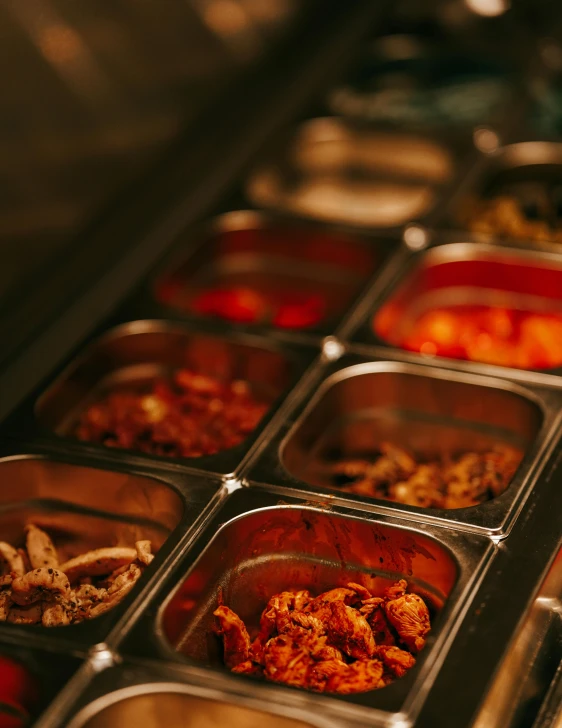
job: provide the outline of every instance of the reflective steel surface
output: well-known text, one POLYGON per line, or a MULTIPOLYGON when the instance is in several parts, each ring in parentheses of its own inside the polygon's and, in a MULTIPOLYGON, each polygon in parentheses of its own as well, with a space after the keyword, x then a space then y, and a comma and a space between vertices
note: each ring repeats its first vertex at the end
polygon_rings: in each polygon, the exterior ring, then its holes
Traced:
MULTIPOLYGON (((84 2, 32 0, 0 6, 2 117, 0 175, 6 191, 0 203, 0 301, 9 301, 0 318, 0 483, 0 540, 22 544, 22 528, 32 519, 56 533, 63 553, 150 537, 158 554, 129 595, 116 608, 89 622, 57 629, 0 623, 0 655, 12 656, 43 680, 47 692, 29 711, 38 728, 80 728, 129 724, 349 728, 367 725, 400 728, 551 728, 560 722, 560 510, 562 506, 562 382, 559 369, 534 372, 401 350, 373 324, 382 315, 391 334, 419 307, 468 296, 477 303, 510 294, 518 305, 557 311, 562 299, 562 251, 549 240, 538 250, 531 240, 501 241, 455 229, 459 204, 507 185, 558 178, 559 138, 540 139, 531 112, 541 89, 554 89, 562 70, 562 17, 540 4, 479 0, 395 4, 230 0, 84 2), (381 690, 349 695, 318 694, 230 673, 223 665, 211 615, 221 598, 254 627, 270 595, 294 585, 318 591, 354 580, 378 592, 400 576, 431 605, 433 630, 410 674, 381 690), (186 363, 214 375, 247 378, 272 404, 256 429, 242 444, 211 457, 172 459, 82 442, 68 435, 78 413, 101 391, 119 382, 138 384, 186 363), (478 115, 478 122, 438 130, 334 115, 335 90, 349 87, 377 38, 390 34, 434 40, 481 59, 493 57, 509 67, 510 91, 499 114, 478 115), (385 438, 426 453, 485 448, 499 442, 520 447, 521 460, 505 492, 476 506, 456 509, 423 508, 336 490, 320 472, 331 448, 350 455, 385 438), (213 285, 319 290, 328 302, 325 320, 305 331, 195 314, 165 295, 213 285)), ((1 679, 0 719, 17 717, 19 707, 6 702, 1 679)), ((401 64, 405 46, 393 42, 385 50, 401 64)), ((411 78, 404 72, 398 88, 409 90, 411 78)), ((383 91, 397 90, 387 77, 383 91)))

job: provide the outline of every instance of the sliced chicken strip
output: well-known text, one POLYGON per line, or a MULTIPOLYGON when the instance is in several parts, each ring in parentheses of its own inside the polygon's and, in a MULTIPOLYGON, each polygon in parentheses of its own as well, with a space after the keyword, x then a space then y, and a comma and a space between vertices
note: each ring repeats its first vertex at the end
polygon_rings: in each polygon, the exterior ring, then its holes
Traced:
POLYGON ((24 548, 18 548, 17 551, 23 560, 24 572, 25 573, 32 570, 31 562, 30 561, 27 552, 24 548))
POLYGON ((47 627, 60 626, 64 626, 70 624, 70 617, 63 605, 57 603, 43 602, 42 620, 42 624, 47 627))
POLYGON ((250 639, 245 625, 238 615, 234 611, 227 607, 221 605, 212 613, 217 619, 217 627, 215 631, 223 638, 225 664, 230 668, 233 668, 249 659, 250 647, 250 639))
POLYGON ((37 603, 27 606, 20 606, 16 605, 12 606, 8 614, 7 621, 14 624, 26 624, 30 625, 39 623, 42 619, 42 603, 37 603))
POLYGON ((110 573, 117 569, 130 564, 137 558, 137 550, 124 547, 110 547, 97 549, 78 556, 60 565, 59 569, 65 573, 72 584, 85 576, 102 576, 110 573))
POLYGON ((135 542, 135 546, 137 553, 137 557, 140 562, 148 566, 154 558, 154 556, 151 551, 151 541, 147 540, 143 540, 135 542))
POLYGON ((25 572, 25 566, 21 554, 9 544, 5 542, 0 542, 0 559, 6 563, 9 572, 13 573, 17 576, 23 576, 25 572))
POLYGON ((61 571, 50 568, 39 568, 13 580, 12 585, 12 600, 17 604, 22 606, 27 605, 45 598, 60 595, 67 599, 70 595, 70 585, 67 576, 61 571))
POLYGON ((89 615, 91 618, 99 616, 114 607, 124 599, 132 589, 142 574, 141 568, 137 565, 132 563, 127 571, 116 578, 112 585, 107 591, 107 596, 104 595, 103 600, 91 609, 89 615))
POLYGON ((90 617, 91 609, 101 603, 107 596, 107 589, 94 587, 93 585, 84 584, 71 591, 71 595, 70 600, 73 606, 73 617, 75 622, 79 622, 90 617))
POLYGON ((30 523, 25 529, 26 535, 26 546, 30 562, 33 569, 48 567, 58 569, 59 563, 57 553, 53 543, 47 533, 30 523))

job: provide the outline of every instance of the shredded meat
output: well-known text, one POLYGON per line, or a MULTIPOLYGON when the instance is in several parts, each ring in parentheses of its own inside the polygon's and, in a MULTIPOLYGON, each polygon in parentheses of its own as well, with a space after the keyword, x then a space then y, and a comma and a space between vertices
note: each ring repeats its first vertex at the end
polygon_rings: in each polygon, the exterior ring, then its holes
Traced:
POLYGON ((363 692, 379 688, 385 686, 381 679, 383 675, 383 666, 380 660, 361 660, 351 664, 346 665, 330 676, 326 684, 325 690, 329 692, 348 693, 363 692))
POLYGON ((359 495, 383 499, 420 507, 452 509, 473 506, 498 496, 507 488, 521 460, 522 453, 515 448, 505 445, 483 452, 468 452, 456 454, 426 463, 421 459, 417 462, 410 453, 389 443, 382 443, 372 460, 341 459, 328 466, 327 475, 330 486, 359 495))
POLYGON ((140 392, 118 386, 82 412, 72 434, 81 440, 99 443, 109 447, 131 449, 167 457, 197 457, 213 454, 241 443, 257 425, 267 410, 269 403, 258 401, 252 393, 249 383, 242 380, 221 381, 212 377, 186 369, 177 369, 171 377, 157 377, 145 391, 140 392))
POLYGON ((239 616, 226 606, 219 606, 214 613, 218 623, 217 634, 222 636, 224 644, 224 657, 225 663, 228 667, 233 668, 248 660, 250 649, 250 639, 246 628, 239 616))
POLYGON ((397 632, 401 641, 413 652, 418 653, 425 644, 425 638, 431 628, 429 612, 425 603, 420 596, 410 593, 406 593, 407 584, 405 580, 401 580, 395 587, 387 591, 387 599, 385 603, 385 610, 387 618, 397 632))
POLYGON ((115 547, 103 548, 88 552, 59 565, 56 549, 48 534, 32 523, 25 527, 26 539, 26 549, 15 549, 10 545, 0 541, 0 559, 11 572, 0 576, 0 620, 18 624, 42 624, 47 627, 68 625, 98 616, 112 608, 126 597, 153 558, 150 541, 138 541, 133 548, 115 547))
POLYGON ((385 590, 381 596, 373 596, 365 586, 353 583, 327 591, 314 598, 308 591, 285 591, 271 597, 262 613, 257 636, 252 643, 245 623, 229 607, 221 605, 214 612, 217 622, 216 633, 222 637, 225 663, 233 672, 263 677, 267 680, 320 692, 352 693, 380 688, 401 677, 416 663, 414 656, 423 646, 429 627, 429 611, 420 596, 407 592, 407 583, 403 579, 385 590))

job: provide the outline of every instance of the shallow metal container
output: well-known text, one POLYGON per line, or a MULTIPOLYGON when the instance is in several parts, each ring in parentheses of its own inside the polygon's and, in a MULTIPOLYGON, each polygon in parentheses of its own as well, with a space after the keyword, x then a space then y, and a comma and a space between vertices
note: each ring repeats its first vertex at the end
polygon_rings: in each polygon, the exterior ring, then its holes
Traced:
POLYGON ((53 539, 61 562, 93 548, 118 545, 133 546, 136 540, 147 538, 151 540, 156 557, 129 595, 113 609, 99 617, 76 624, 55 628, 48 628, 41 625, 20 625, 0 622, 0 640, 5 639, 21 644, 55 646, 84 654, 89 647, 106 639, 131 606, 158 577, 160 570, 175 551, 188 541, 222 493, 219 480, 194 476, 179 476, 128 463, 124 457, 119 464, 77 456, 54 454, 36 447, 28 447, 0 442, 0 480, 4 484, 0 496, 0 522, 2 529, 2 539, 18 547, 24 544, 24 525, 33 523, 47 530, 53 539))
POLYGON ((310 728, 311 724, 267 712, 250 708, 230 702, 224 702, 190 694, 189 687, 180 683, 156 683, 150 684, 140 684, 132 688, 124 689, 110 693, 84 708, 69 724, 69 728, 115 728, 126 725, 141 725, 146 728, 221 728, 226 725, 232 728, 260 728, 264 725, 273 728, 310 728))
POLYGON ((459 529, 485 533, 494 538, 503 538, 510 530, 531 488, 535 486, 542 459, 551 446, 557 431, 562 391, 516 383, 459 370, 445 370, 425 364, 403 361, 400 357, 380 349, 355 347, 339 360, 321 369, 288 418, 272 439, 257 450, 243 475, 256 484, 273 485, 288 493, 297 491, 306 497, 323 497, 368 512, 401 513, 422 522, 440 522, 459 529), (508 488, 496 498, 471 508, 449 509, 423 508, 344 492, 327 483, 322 471, 327 452, 334 447, 345 453, 365 452, 380 440, 387 440, 424 454, 457 451, 482 450, 498 442, 518 446, 523 452, 523 458, 508 488))
POLYGON ((414 716, 421 706, 434 674, 439 668, 454 635, 459 614, 466 607, 476 580, 495 549, 491 541, 478 535, 425 526, 412 526, 403 520, 368 513, 359 518, 357 512, 307 503, 290 497, 281 499, 273 493, 250 488, 239 490, 230 496, 188 555, 183 559, 119 648, 137 658, 163 658, 195 666, 202 665, 247 695, 262 693, 262 700, 307 707, 317 716, 375 721, 377 725, 414 716), (362 583, 378 592, 401 576, 406 578, 412 589, 427 598, 433 615, 433 628, 415 666, 406 677, 381 690, 349 695, 324 694, 319 695, 229 674, 222 664, 219 642, 212 632, 213 615, 219 596, 254 628, 269 597, 287 587, 310 588, 314 594, 352 580, 362 583))
MULTIPOLYGON (((367 307, 363 307, 360 317, 350 324, 354 331, 349 335, 354 342, 396 348, 391 341, 405 321, 415 319, 430 308, 464 305, 489 305, 545 313, 562 313, 562 258, 555 253, 534 251, 469 242, 470 238, 461 238, 462 242, 445 242, 423 251, 411 253, 402 270, 402 275, 396 269, 393 281, 367 307)), ((562 372, 562 367, 545 370, 517 370, 496 365, 458 359, 464 368, 474 371, 536 381, 551 381, 562 372)), ((402 350, 405 359, 432 361, 437 365, 447 366, 451 359, 402 350)))
POLYGON ((267 296, 288 294, 320 296, 325 302, 325 310, 320 323, 299 328, 288 326, 280 327, 264 320, 250 323, 228 322, 230 326, 245 326, 273 333, 296 331, 321 335, 333 332, 344 314, 353 303, 389 253, 392 245, 387 241, 365 239, 316 224, 297 222, 251 210, 236 210, 221 215, 184 235, 157 273, 151 276, 132 304, 142 307, 160 305, 159 315, 179 314, 183 317, 199 319, 221 318, 199 314, 192 306, 198 294, 207 289, 220 288, 245 288, 267 296))
MULTIPOLYGON (((480 164, 473 176, 462 184, 453 196, 438 225, 455 229, 472 230, 471 235, 484 242, 503 239, 513 244, 559 251, 562 239, 562 217, 560 213, 560 191, 543 195, 541 188, 556 185, 558 189, 562 186, 562 144, 544 141, 522 141, 501 147, 480 164), (478 201, 492 198, 499 195, 515 196, 521 203, 530 221, 535 222, 543 221, 558 232, 558 241, 551 235, 546 227, 541 234, 541 239, 532 239, 524 233, 482 230, 480 225, 472 222, 471 205, 478 201)), ((506 212, 504 216, 513 217, 506 212)))
POLYGON ((282 142, 279 149, 250 175, 246 187, 248 197, 257 206, 278 210, 298 216, 370 230, 396 230, 412 220, 429 221, 433 212, 444 203, 459 172, 472 163, 473 155, 468 145, 426 134, 392 131, 359 125, 334 117, 310 119, 292 131, 292 136, 282 142))
POLYGON ((5 436, 33 437, 36 441, 58 448, 113 458, 131 457, 163 463, 173 463, 221 475, 232 474, 267 428, 269 422, 299 377, 310 365, 317 353, 313 347, 285 347, 257 336, 243 335, 220 336, 177 322, 143 320, 124 323, 104 329, 62 367, 56 376, 38 388, 3 425, 5 436), (92 443, 75 440, 70 433, 79 413, 117 384, 146 385, 156 376, 165 375, 182 366, 219 378, 243 379, 250 382, 254 395, 272 405, 254 431, 239 445, 213 455, 194 458, 172 459, 131 451, 113 449, 92 443))
POLYGON ((448 40, 431 35, 396 33, 378 38, 368 45, 343 82, 329 93, 327 103, 332 113, 373 123, 383 123, 410 129, 445 128, 463 128, 470 130, 472 126, 484 124, 505 125, 509 120, 515 104, 514 86, 517 82, 515 68, 520 58, 507 58, 508 48, 499 53, 497 47, 487 48, 478 47, 482 38, 480 33, 467 44, 465 37, 448 40))

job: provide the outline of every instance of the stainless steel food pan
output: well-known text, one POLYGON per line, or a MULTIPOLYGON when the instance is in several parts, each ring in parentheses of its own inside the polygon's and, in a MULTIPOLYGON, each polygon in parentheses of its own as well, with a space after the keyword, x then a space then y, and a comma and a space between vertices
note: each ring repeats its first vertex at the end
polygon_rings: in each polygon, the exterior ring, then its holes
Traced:
POLYGON ((348 355, 320 370, 292 414, 269 442, 263 444, 244 474, 252 483, 278 486, 285 492, 298 491, 310 497, 321 497, 343 501, 364 511, 398 512, 425 523, 438 521, 458 528, 486 533, 500 539, 508 532, 528 493, 535 484, 542 457, 555 435, 562 395, 559 391, 520 385, 495 378, 401 361, 401 357, 385 356, 386 351, 365 349, 348 355), (523 457, 509 487, 498 497, 476 506, 450 510, 411 506, 338 491, 327 478, 325 470, 335 456, 364 455, 385 439, 424 455, 486 449, 500 443, 512 444, 521 450, 523 457))
MULTIPOLYGON (((513 248, 474 243, 468 238, 459 238, 459 242, 446 242, 421 252, 411 254, 400 275, 396 272, 393 280, 371 304, 370 311, 354 322, 355 330, 350 337, 358 343, 373 344, 399 348, 401 332, 406 322, 433 308, 463 305, 488 305, 542 313, 562 313, 562 258, 554 253, 542 251, 527 251, 513 248)), ((551 375, 558 375, 562 368, 527 370, 520 370, 472 361, 458 360, 466 370, 494 374, 539 382, 552 380, 551 375)), ((406 351, 404 356, 416 360, 433 360, 440 365, 452 360, 406 351)))
POLYGON ((264 701, 281 700, 285 704, 310 706, 317 715, 383 721, 412 715, 423 701, 431 674, 438 669, 453 635, 459 613, 467 604, 475 581, 494 548, 486 538, 426 526, 413 529, 398 519, 370 514, 359 518, 356 512, 311 506, 290 497, 280 500, 275 494, 244 488, 231 495, 186 558, 181 561, 157 597, 118 647, 124 654, 180 661, 206 669, 250 695, 259 690, 264 701), (212 632, 213 616, 220 595, 253 628, 268 598, 288 586, 311 589, 315 593, 351 580, 361 582, 377 592, 400 577, 406 578, 413 590, 427 597, 433 616, 433 629, 415 668, 401 680, 382 690, 351 695, 315 695, 294 689, 270 685, 227 673, 222 664, 220 645, 212 632))
POLYGON ((57 448, 120 460, 124 457, 141 461, 168 462, 223 475, 232 473, 262 434, 277 407, 317 354, 313 348, 285 348, 260 338, 247 335, 220 337, 189 328, 182 324, 161 321, 133 321, 110 329, 87 345, 51 380, 37 389, 3 426, 3 431, 8 437, 27 438, 57 448), (239 445, 216 455, 174 461, 131 451, 115 450, 98 445, 75 440, 69 434, 80 412, 113 386, 125 383, 131 386, 147 384, 152 378, 186 366, 218 378, 236 378, 248 380, 256 397, 271 403, 271 407, 255 430, 239 445))
POLYGON ((484 163, 479 166, 479 170, 470 181, 461 185, 444 210, 440 225, 458 230, 468 229, 481 241, 492 241, 502 239, 527 247, 536 247, 555 250, 560 247, 561 236, 560 199, 559 187, 562 183, 562 144, 544 141, 524 141, 503 146, 484 163), (513 225, 514 212, 506 209, 502 216, 508 216, 510 224, 505 227, 503 222, 499 225, 484 226, 476 221, 473 212, 474 205, 480 200, 486 200, 498 196, 512 197, 517 200, 526 219, 533 223, 544 223, 546 227, 541 226, 541 230, 529 234, 519 225, 513 225))
POLYGON ((461 168, 465 167, 472 153, 465 147, 428 135, 399 131, 380 130, 355 124, 336 117, 310 119, 292 131, 292 136, 280 144, 280 149, 251 173, 246 188, 249 199, 257 206, 281 211, 301 217, 366 229, 398 229, 410 221, 429 219, 431 213, 443 204, 461 168))
POLYGON ((133 546, 136 540, 151 539, 156 557, 126 599, 104 615, 78 624, 55 628, 0 623, 0 636, 20 644, 57 646, 61 649, 86 652, 88 647, 105 639, 147 587, 157 579, 161 568, 182 543, 186 543, 196 524, 200 523, 220 492, 220 482, 196 477, 181 477, 129 467, 123 462, 118 469, 111 463, 47 454, 36 448, 24 449, 3 442, 0 451, 0 479, 3 484, 0 500, 0 523, 2 527, 2 539, 18 547, 24 543, 24 525, 33 523, 46 530, 52 536, 60 560, 71 558, 90 549, 119 545, 133 546))
POLYGON ((266 704, 256 695, 247 695, 223 689, 211 675, 203 680, 183 665, 162 662, 125 660, 123 664, 109 668, 101 672, 90 669, 84 677, 85 689, 69 699, 54 704, 39 723, 41 727, 63 725, 73 728, 104 726, 140 725, 152 728, 160 726, 190 726, 194 728, 218 728, 224 726, 251 728, 266 725, 272 728, 336 728, 340 723, 316 716, 295 706, 287 705, 266 704))
MULTIPOLYGON (((324 309, 318 324, 300 327, 275 324, 274 311, 266 311, 256 322, 240 320, 232 323, 236 326, 266 329, 273 333, 296 330, 308 333, 327 334, 332 333, 344 314, 357 297, 375 271, 379 268, 391 247, 385 240, 368 241, 348 233, 305 222, 297 222, 250 210, 236 210, 219 216, 183 235, 157 273, 152 275, 142 291, 142 296, 151 299, 160 316, 174 314, 189 318, 216 318, 198 313, 194 305, 199 294, 208 289, 246 289, 271 299, 293 296, 297 301, 311 295, 324 301, 324 309)), ((138 295, 132 304, 142 304, 138 295)))

